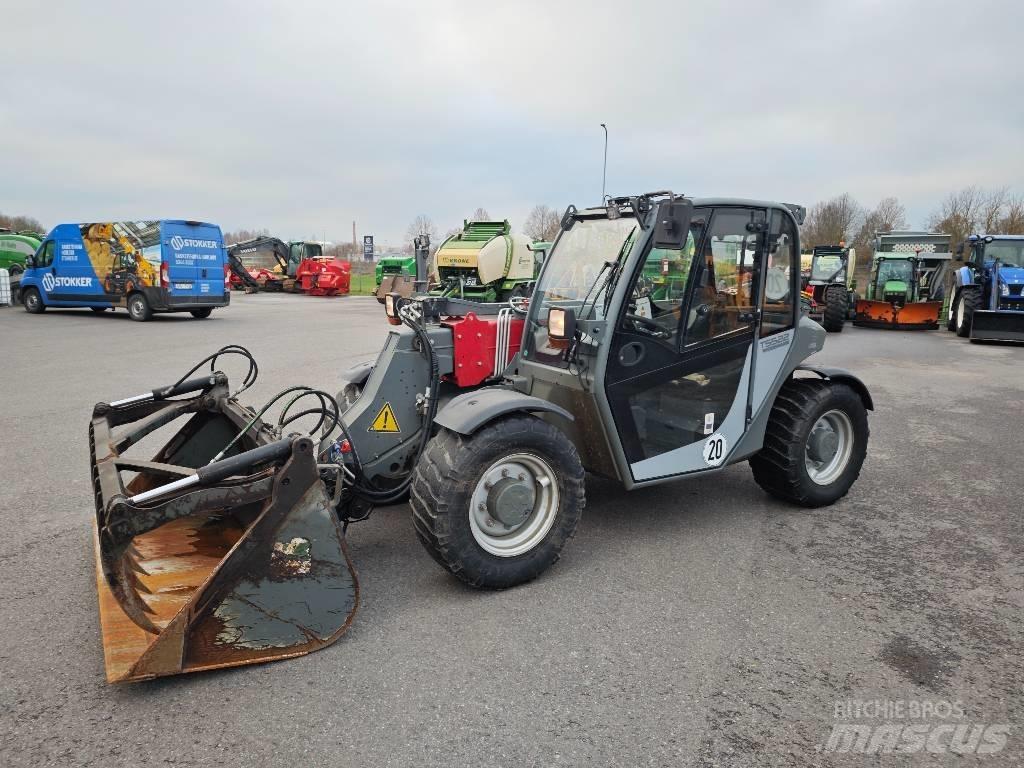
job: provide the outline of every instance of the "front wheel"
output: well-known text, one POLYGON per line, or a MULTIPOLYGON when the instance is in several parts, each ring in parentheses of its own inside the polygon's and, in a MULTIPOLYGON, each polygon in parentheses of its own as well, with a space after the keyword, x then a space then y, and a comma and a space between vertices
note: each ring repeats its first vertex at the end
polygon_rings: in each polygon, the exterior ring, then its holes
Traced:
POLYGON ((827 332, 842 332, 848 311, 849 294, 844 286, 830 286, 825 292, 825 305, 822 324, 827 332))
POLYGON ((41 297, 37 289, 33 288, 29 288, 22 293, 22 303, 27 312, 34 314, 39 314, 45 311, 46 305, 42 302, 41 297))
POLYGON ((531 581, 556 562, 575 530, 585 502, 584 471, 574 444, 557 428, 531 415, 514 415, 489 423, 468 437, 443 429, 430 441, 415 470, 410 501, 416 533, 429 554, 447 570, 471 587, 505 588, 531 581))
POLYGON ((778 498, 806 507, 818 507, 831 504, 846 495, 859 474, 866 455, 869 432, 866 409, 859 395, 846 384, 817 380, 801 379, 788 382, 778 394, 769 417, 762 450, 749 459, 755 480, 765 491, 778 498))
POLYGON ((199 309, 191 310, 190 313, 194 318, 199 319, 204 319, 209 318, 213 310, 210 308, 203 308, 199 309))
POLYGON ((152 316, 152 311, 144 295, 140 293, 135 293, 130 296, 128 300, 128 311, 132 320, 142 322, 150 320, 152 316))
POLYGON ((958 337, 965 338, 970 336, 974 312, 981 307, 981 290, 975 286, 965 286, 958 294, 955 316, 955 332, 958 337))

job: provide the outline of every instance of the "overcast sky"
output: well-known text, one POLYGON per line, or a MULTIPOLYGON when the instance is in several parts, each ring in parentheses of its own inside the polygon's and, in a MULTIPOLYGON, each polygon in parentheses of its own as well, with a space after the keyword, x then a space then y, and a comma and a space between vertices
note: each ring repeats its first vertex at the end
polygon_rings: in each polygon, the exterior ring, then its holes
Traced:
POLYGON ((416 214, 428 214, 443 233, 480 206, 518 227, 534 203, 591 205, 601 199, 602 123, 609 124, 608 193, 619 195, 666 188, 691 194, 769 198, 806 204, 847 190, 866 206, 889 194, 905 202, 912 225, 920 225, 948 191, 970 184, 1024 191, 1024 53, 1024 2, 685 2, 379 2, 49 2, 6 0, 2 14, 0 145, 0 212, 35 216, 45 223, 144 217, 205 219, 231 229, 264 227, 283 238, 351 239, 351 228, 397 245, 416 214))

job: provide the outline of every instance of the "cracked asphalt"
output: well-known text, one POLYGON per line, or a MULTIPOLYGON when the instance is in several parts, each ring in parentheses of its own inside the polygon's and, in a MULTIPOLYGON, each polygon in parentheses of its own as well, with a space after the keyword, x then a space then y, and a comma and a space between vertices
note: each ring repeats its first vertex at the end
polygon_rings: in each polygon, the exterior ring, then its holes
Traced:
POLYGON ((416 540, 407 506, 386 507, 349 531, 351 553, 361 576, 362 606, 350 631, 329 649, 295 660, 114 687, 104 681, 94 582, 87 428, 92 405, 170 383, 201 357, 228 342, 248 346, 260 362, 260 380, 246 397, 260 402, 285 385, 302 383, 334 390, 341 369, 375 355, 389 329, 373 299, 240 295, 206 321, 167 315, 147 324, 72 309, 31 316, 18 309, 0 309, 3 369, 0 577, 0 752, 3 765, 614 766, 1019 765, 1024 763, 1024 572, 1020 563, 1024 544, 1024 347, 972 345, 944 331, 905 333, 846 328, 814 361, 848 368, 864 379, 876 401, 868 459, 850 495, 832 507, 813 511, 789 507, 762 494, 744 463, 715 476, 625 493, 610 481, 588 478, 585 516, 559 563, 535 583, 500 593, 468 591, 436 566, 416 540), (994 754, 961 756, 928 752, 863 755, 827 749, 835 724, 1008 724, 1004 748, 994 754), (878 701, 929 704, 930 718, 851 716, 850 706, 878 701))

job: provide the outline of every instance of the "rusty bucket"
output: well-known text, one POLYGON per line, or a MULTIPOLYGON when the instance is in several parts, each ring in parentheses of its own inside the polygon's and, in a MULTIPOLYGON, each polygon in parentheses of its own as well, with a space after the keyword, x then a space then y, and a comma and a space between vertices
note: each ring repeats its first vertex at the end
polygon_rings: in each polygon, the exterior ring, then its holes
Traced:
POLYGON ((95 508, 93 531, 100 619, 107 679, 118 682, 288 658, 323 648, 338 638, 350 625, 358 603, 358 584, 339 523, 319 473, 313 439, 304 435, 281 436, 230 397, 226 377, 218 373, 114 403, 96 405, 89 431, 95 508), (184 424, 151 459, 129 456, 138 442, 181 419, 184 424))

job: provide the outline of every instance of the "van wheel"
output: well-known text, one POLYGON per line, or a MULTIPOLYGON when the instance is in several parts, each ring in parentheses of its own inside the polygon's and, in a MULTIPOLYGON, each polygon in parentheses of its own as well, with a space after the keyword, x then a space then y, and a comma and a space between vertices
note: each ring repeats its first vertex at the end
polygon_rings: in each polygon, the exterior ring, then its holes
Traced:
POLYGON ((42 301, 38 290, 34 288, 29 288, 24 291, 22 295, 22 302, 27 312, 34 314, 39 314, 45 311, 46 306, 42 301))
POLYGON ((132 320, 143 322, 151 319, 152 315, 152 311, 144 295, 140 293, 135 293, 130 296, 128 300, 128 311, 132 320))
POLYGON ((190 313, 194 318, 199 319, 205 319, 209 317, 213 311, 212 308, 203 308, 201 309, 191 310, 190 313))

